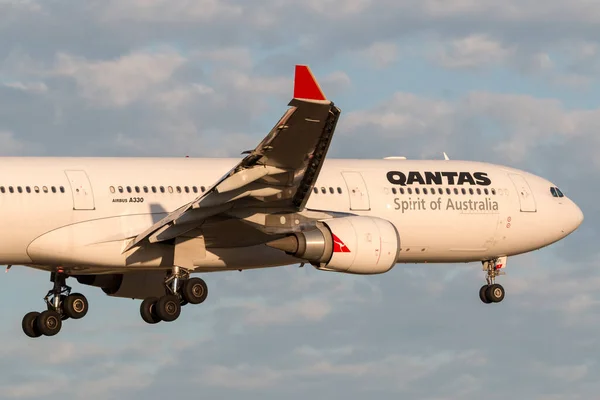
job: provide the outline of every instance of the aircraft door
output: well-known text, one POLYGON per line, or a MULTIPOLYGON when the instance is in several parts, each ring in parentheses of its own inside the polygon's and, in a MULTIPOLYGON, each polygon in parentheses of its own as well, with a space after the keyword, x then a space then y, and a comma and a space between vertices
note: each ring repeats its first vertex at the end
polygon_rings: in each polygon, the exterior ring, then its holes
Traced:
POLYGON ((532 191, 529 185, 523 176, 519 174, 508 174, 515 187, 519 198, 521 212, 535 212, 537 211, 535 199, 532 191))
POLYGON ((95 205, 93 193, 90 181, 85 171, 79 170, 64 171, 70 183, 73 200, 73 210, 95 210, 95 205))
POLYGON ((350 210, 357 211, 365 211, 370 210, 370 205, 369 196, 366 185, 361 173, 357 172, 342 172, 342 177, 343 177, 347 187, 350 201, 350 210))

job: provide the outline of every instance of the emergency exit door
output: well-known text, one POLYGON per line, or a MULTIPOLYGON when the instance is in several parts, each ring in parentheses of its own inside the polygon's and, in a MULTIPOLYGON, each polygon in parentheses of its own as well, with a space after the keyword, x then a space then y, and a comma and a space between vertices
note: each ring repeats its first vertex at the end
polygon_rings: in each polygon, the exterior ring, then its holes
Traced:
POLYGON ((369 197, 366 185, 362 175, 358 172, 341 172, 348 190, 350 203, 350 210, 361 211, 370 210, 370 204, 369 197))
POLYGON ((508 174, 513 183, 517 191, 519 199, 521 212, 536 212, 536 203, 533 194, 529 185, 523 176, 519 174, 508 174))
POLYGON ((95 210, 95 205, 91 184, 85 171, 79 170, 70 170, 65 172, 70 184, 73 200, 73 210, 95 210))

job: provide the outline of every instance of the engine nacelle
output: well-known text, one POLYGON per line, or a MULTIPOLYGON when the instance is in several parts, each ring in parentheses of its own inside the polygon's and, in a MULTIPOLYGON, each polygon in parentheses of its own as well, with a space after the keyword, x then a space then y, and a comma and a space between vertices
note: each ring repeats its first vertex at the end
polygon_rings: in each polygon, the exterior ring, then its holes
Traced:
POLYGON ((76 276, 79 283, 101 288, 106 294, 113 297, 117 297, 137 299, 144 299, 148 297, 159 297, 165 294, 165 289, 164 282, 166 275, 165 271, 142 271, 138 272, 129 272, 122 274, 92 275, 80 275, 76 276))
POLYGON ((284 238, 268 243, 269 246, 283 250, 296 257, 308 261, 318 269, 323 270, 359 274, 380 274, 388 271, 395 265, 400 248, 400 237, 394 225, 386 220, 373 217, 351 216, 320 221, 313 230, 299 232, 284 238))

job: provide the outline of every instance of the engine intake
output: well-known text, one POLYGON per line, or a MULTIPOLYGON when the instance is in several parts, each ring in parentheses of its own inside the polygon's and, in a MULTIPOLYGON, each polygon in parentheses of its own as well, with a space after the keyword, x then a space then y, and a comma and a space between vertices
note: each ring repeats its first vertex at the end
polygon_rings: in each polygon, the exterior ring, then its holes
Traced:
POLYGON ((394 225, 388 221, 373 217, 353 216, 320 221, 313 230, 301 232, 267 243, 268 246, 282 250, 294 256, 311 263, 318 269, 323 270, 359 274, 377 274, 387 272, 395 265, 400 247, 400 237, 394 225))

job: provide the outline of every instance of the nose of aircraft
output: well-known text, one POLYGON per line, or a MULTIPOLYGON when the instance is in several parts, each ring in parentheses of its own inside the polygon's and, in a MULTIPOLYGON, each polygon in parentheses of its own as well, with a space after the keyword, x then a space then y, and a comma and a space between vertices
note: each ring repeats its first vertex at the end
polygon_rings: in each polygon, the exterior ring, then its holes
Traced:
POLYGON ((568 231, 565 233, 570 233, 576 230, 580 226, 583 221, 584 217, 583 213, 579 207, 572 201, 569 200, 570 204, 569 205, 569 226, 567 227, 568 231))

